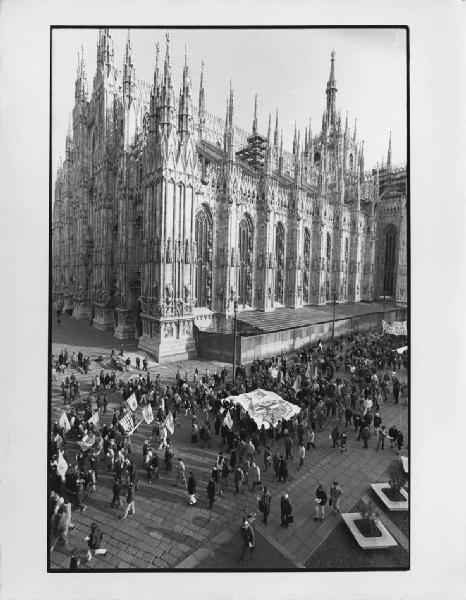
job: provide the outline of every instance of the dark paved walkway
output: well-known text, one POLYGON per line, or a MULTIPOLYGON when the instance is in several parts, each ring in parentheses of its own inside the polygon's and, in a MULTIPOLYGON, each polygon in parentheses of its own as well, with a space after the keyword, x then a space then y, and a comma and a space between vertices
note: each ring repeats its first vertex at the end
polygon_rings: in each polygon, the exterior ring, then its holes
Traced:
MULTIPOLYGON (((210 472, 220 448, 218 439, 214 434, 212 449, 190 444, 191 416, 178 418, 181 424, 176 430, 172 440, 176 457, 181 456, 185 462, 187 471, 192 470, 198 482, 198 505, 187 505, 186 492, 174 485, 175 473, 167 474, 162 471, 161 480, 151 484, 146 483, 144 470, 140 469, 140 489, 136 496, 136 514, 123 521, 119 520, 122 510, 110 508, 112 476, 106 469, 104 461, 99 464, 97 491, 86 500, 88 507, 84 513, 73 513, 73 520, 78 526, 69 536, 70 546, 85 550, 84 539, 93 521, 100 524, 108 552, 105 557, 96 558, 85 568, 173 568, 179 566, 189 568, 225 568, 228 561, 228 547, 233 544, 245 513, 257 511, 257 494, 246 490, 244 494, 234 497, 231 486, 216 502, 210 515, 205 491, 210 472)), ((348 436, 348 451, 345 455, 332 448, 327 436, 334 423, 328 422, 325 431, 316 435, 317 450, 308 452, 304 468, 298 472, 292 462, 289 466, 290 477, 286 485, 275 481, 270 473, 263 474, 262 479, 273 495, 271 519, 267 526, 256 520, 256 531, 260 540, 264 539, 264 562, 270 556, 270 566, 275 565, 280 553, 284 564, 302 566, 340 520, 329 515, 323 523, 313 521, 313 501, 315 488, 319 482, 328 488, 334 478, 339 481, 345 492, 342 502, 342 512, 353 506, 365 492, 369 483, 377 481, 395 456, 394 451, 376 452, 373 439, 368 450, 364 450, 351 430, 348 436), (295 522, 287 531, 279 526, 279 497, 284 490, 288 491, 294 507, 295 522)), ((91 356, 109 352, 116 342, 111 333, 102 333, 90 328, 87 322, 81 322, 65 317, 60 328, 54 326, 52 352, 56 355, 65 344, 69 351, 82 349, 91 356)), ((386 426, 401 422, 407 445, 407 407, 389 402, 381 411, 386 426)), ((133 454, 140 465, 143 440, 150 437, 151 427, 143 423, 133 436, 133 454)), ((62 409, 59 381, 52 384, 52 419, 58 418, 62 409)), ((152 375, 160 371, 164 383, 173 381, 178 364, 151 367, 152 375)), ((202 371, 208 366, 211 372, 222 363, 200 361, 184 361, 180 365, 191 374, 196 366, 202 371)), ((70 556, 57 549, 50 556, 50 567, 67 568, 70 556)), ((91 373, 79 376, 83 396, 90 392, 91 373)), ((110 398, 109 411, 101 422, 111 421, 112 409, 120 406, 118 395, 110 398)), ((67 454, 72 459, 74 447, 70 442, 67 454)), ((262 469, 262 448, 258 462, 262 469)), ((278 444, 283 452, 283 441, 278 444)), ((136 349, 128 344, 128 350, 136 349)), ((262 568, 252 564, 250 568, 262 568)))

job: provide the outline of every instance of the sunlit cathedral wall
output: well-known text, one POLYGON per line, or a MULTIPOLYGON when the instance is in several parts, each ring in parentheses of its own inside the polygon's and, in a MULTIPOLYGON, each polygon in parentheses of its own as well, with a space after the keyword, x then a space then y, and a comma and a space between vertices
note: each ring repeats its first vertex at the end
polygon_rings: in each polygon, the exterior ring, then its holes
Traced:
POLYGON ((99 31, 96 69, 90 99, 83 57, 79 60, 75 89, 75 104, 66 141, 65 158, 56 175, 52 224, 52 262, 53 300, 59 308, 72 309, 74 318, 92 319, 93 327, 113 330, 119 339, 138 338, 140 347, 160 360, 192 356, 196 352, 193 327, 206 328, 217 318, 231 313, 236 299, 239 310, 271 311, 283 306, 294 308, 336 301, 341 303, 379 300, 381 296, 404 307, 407 302, 407 208, 406 169, 392 166, 390 141, 386 164, 365 171, 364 144, 336 109, 335 57, 332 53, 321 132, 313 133, 310 122, 303 135, 295 129, 292 152, 284 151, 278 113, 269 119, 267 135, 258 132, 256 99, 251 132, 243 131, 234 124, 234 89, 229 90, 225 120, 208 113, 202 71, 197 106, 193 104, 190 74, 185 60, 180 94, 175 97, 172 81, 168 34, 163 66, 157 49, 154 79, 150 84, 136 80, 129 37, 122 71, 115 68, 112 38, 106 29, 99 31))

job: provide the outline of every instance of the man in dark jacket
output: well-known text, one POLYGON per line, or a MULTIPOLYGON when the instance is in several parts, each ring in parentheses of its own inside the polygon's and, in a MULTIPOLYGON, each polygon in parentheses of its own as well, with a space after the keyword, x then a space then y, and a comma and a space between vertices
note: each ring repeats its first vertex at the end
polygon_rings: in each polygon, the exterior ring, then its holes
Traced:
POLYGON ((121 482, 120 478, 116 477, 114 481, 113 488, 113 497, 111 503, 111 508, 114 508, 115 504, 118 506, 121 506, 121 500, 120 496, 121 490, 121 482))
POLYGON ((368 440, 370 439, 371 435, 370 430, 368 425, 367 424, 362 428, 361 432, 361 436, 363 440, 364 445, 363 446, 364 450, 368 448, 368 440))
POLYGON ((282 457, 284 456, 280 456, 280 460, 278 468, 278 480, 279 482, 283 481, 285 484, 288 474, 287 461, 282 457))
POLYGON ((281 514, 281 526, 287 528, 289 524, 292 511, 292 506, 287 493, 285 493, 281 498, 280 504, 281 514))
POLYGON ((259 501, 259 509, 261 513, 262 511, 263 516, 263 520, 264 524, 267 524, 267 519, 270 512, 271 502, 271 494, 267 492, 267 487, 264 487, 263 494, 259 501))
POLYGON ((249 548, 251 554, 254 550, 254 546, 255 540, 254 530, 248 521, 246 517, 243 517, 243 523, 241 529, 241 533, 243 544, 242 552, 239 560, 239 564, 243 562, 245 553, 247 548, 249 548))
POLYGON ((315 497, 315 515, 314 520, 319 520, 323 521, 325 516, 325 506, 327 502, 327 494, 325 490, 320 483, 316 490, 315 497))
POLYGON ((216 494, 216 484, 212 477, 211 477, 208 483, 207 488, 207 495, 209 499, 209 510, 211 510, 213 506, 215 500, 216 494))

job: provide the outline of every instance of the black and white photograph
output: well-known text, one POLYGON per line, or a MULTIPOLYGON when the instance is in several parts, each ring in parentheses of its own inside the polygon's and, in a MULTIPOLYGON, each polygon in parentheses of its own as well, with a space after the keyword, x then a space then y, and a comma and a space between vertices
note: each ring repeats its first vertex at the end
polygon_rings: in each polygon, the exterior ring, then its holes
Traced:
POLYGON ((408 28, 250 28, 52 28, 51 69, 53 191, 51 225, 50 306, 49 569, 340 570, 409 569, 409 218, 407 78, 408 28))
POLYGON ((144 600, 158 595, 165 600, 306 600, 463 600, 465 580, 463 441, 465 372, 466 212, 460 169, 466 162, 465 2, 458 0, 412 0, 210 1, 4 0, 0 5, 0 302, 2 349, 0 595, 7 600, 144 600))

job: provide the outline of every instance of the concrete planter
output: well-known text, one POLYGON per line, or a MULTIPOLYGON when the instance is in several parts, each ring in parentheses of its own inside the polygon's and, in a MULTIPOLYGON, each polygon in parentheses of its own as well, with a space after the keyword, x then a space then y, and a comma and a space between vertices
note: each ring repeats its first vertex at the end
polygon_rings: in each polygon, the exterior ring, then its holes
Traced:
POLYGON ((394 501, 390 500, 384 491, 385 488, 390 487, 388 483, 378 483, 374 484, 370 484, 373 490, 389 511, 404 511, 408 510, 409 506, 409 497, 407 492, 402 488, 399 490, 401 495, 406 499, 403 501, 394 501))
POLYGON ((383 524, 379 521, 377 521, 377 526, 382 536, 372 537, 367 537, 363 536, 357 527, 355 521, 360 519, 361 517, 359 513, 342 513, 342 517, 359 546, 364 550, 379 549, 384 549, 397 546, 397 542, 395 540, 383 524))

